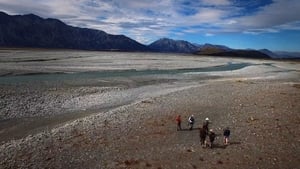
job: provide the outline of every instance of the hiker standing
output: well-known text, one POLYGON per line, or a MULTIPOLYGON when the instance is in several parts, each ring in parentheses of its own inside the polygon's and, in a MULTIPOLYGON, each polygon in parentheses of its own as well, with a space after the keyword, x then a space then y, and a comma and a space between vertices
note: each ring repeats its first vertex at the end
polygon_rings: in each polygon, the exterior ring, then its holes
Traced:
POLYGON ((181 125, 181 117, 179 114, 176 118, 177 127, 177 131, 180 130, 182 130, 181 125))
POLYGON ((202 147, 205 147, 206 145, 206 138, 207 134, 204 128, 200 128, 199 131, 200 141, 200 145, 201 143, 202 147))
POLYGON ((189 130, 193 130, 193 126, 195 121, 194 116, 195 115, 192 115, 188 118, 189 130))
POLYGON ((213 147, 213 143, 215 139, 216 135, 213 131, 213 129, 210 129, 209 134, 208 132, 209 142, 209 147, 212 148, 213 147))
POLYGON ((209 126, 208 128, 210 121, 209 123, 209 118, 206 118, 204 122, 203 123, 203 129, 205 129, 206 133, 207 134, 208 134, 209 128, 209 126))
POLYGON ((224 129, 224 134, 223 132, 224 140, 224 144, 227 145, 229 144, 229 140, 230 132, 229 127, 228 127, 224 129))

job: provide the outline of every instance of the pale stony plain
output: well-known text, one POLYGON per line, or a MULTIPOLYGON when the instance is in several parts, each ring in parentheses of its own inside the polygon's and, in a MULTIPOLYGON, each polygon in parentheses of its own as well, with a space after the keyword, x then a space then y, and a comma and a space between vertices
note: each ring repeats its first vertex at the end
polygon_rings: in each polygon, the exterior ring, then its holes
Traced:
POLYGON ((158 168, 192 168, 206 166, 210 168, 214 167, 213 163, 233 168, 250 168, 254 165, 264 168, 287 165, 291 168, 295 167, 299 158, 299 130, 295 128, 299 123, 299 98, 300 62, 199 56, 184 54, 97 52, 54 50, 0 50, 0 74, 1 98, 0 105, 1 167, 6 168, 14 167, 53 168, 124 168, 128 167, 135 168, 153 167, 158 168), (219 149, 214 149, 207 154, 213 161, 206 159, 201 154, 203 150, 199 145, 197 131, 177 133, 173 118, 179 113, 185 118, 194 113, 198 127, 205 117, 209 116, 212 121, 212 127, 220 134, 223 127, 229 125, 235 133, 233 139, 236 144, 220 150, 221 138, 218 142, 219 149), (285 139, 286 130, 280 130, 284 138, 268 130, 273 126, 287 128, 288 134, 293 134, 291 149, 287 148, 289 140, 285 139), (259 140, 266 129, 270 135, 267 140, 259 140), (226 152, 240 160, 226 159, 226 152), (272 154, 276 149, 281 150, 278 154, 272 154), (265 163, 259 158, 272 160, 265 163), (220 156, 216 159, 212 158, 216 153, 220 156), (247 133, 253 137, 242 136, 247 133), (168 159, 170 153, 175 156, 168 159), (255 129, 252 124, 259 125, 255 129), (188 162, 188 167, 182 163, 188 162), (190 137, 189 142, 184 139, 190 137), (261 149, 254 148, 258 145, 261 149))

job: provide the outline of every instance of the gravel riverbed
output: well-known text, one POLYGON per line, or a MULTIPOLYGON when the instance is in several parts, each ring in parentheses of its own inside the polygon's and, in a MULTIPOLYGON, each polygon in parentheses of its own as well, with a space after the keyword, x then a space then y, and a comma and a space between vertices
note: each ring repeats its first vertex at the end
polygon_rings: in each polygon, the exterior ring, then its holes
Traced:
POLYGON ((204 57, 164 55, 133 53, 135 54, 90 52, 63 52, 41 51, 11 52, 1 52, 0 73, 4 76, 0 77, 0 168, 102 168, 106 169, 127 168, 247 168, 298 168, 300 159, 300 84, 300 68, 298 62, 287 62, 204 57), (211 121, 210 127, 218 134, 213 149, 200 147, 198 128, 207 116, 211 121), (229 146, 223 146, 222 130, 229 126, 232 132, 229 146), (186 120, 192 113, 196 119, 195 130, 187 131, 186 120), (182 117, 184 130, 176 131, 175 118, 179 113, 182 117), (38 63, 32 60, 44 55, 50 59, 38 63), (230 70, 232 65, 241 67, 230 70), (110 71, 109 77, 103 70, 110 71), (193 69, 178 70, 185 68, 197 68, 193 69))

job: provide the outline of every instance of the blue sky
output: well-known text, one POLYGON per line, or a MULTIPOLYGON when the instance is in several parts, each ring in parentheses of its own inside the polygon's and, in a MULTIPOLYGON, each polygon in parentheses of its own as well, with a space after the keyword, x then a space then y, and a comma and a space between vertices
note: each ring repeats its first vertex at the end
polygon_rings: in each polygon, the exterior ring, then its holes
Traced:
POLYGON ((234 48, 247 48, 258 49, 267 48, 271 50, 300 51, 300 0, 50 0, 0 0, 0 10, 12 15, 33 13, 45 18, 57 18, 70 25, 102 30, 111 34, 123 34, 144 44, 148 44, 160 38, 168 37, 177 40, 186 40, 190 42, 199 44, 208 43, 224 45, 234 48))

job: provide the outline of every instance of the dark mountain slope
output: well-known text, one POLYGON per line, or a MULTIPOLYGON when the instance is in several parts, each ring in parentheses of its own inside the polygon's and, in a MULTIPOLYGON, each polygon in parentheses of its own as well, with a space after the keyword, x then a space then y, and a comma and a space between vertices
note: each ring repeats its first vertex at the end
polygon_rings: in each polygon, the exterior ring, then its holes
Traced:
POLYGON ((210 45, 203 45, 200 49, 199 51, 195 52, 195 54, 199 55, 218 56, 238 57, 249 58, 262 58, 266 59, 271 58, 270 56, 262 52, 255 50, 241 50, 231 49, 225 46, 218 45, 214 45, 208 44, 210 45))
POLYGON ((186 41, 180 40, 174 40, 166 38, 162 38, 152 43, 148 46, 151 50, 158 52, 163 52, 180 53, 192 53, 198 50, 200 48, 186 41))
POLYGON ((63 48, 72 49, 95 50, 110 50, 133 51, 148 51, 147 47, 123 35, 114 35, 108 34, 102 31, 84 28, 81 28, 69 26, 59 20, 55 19, 44 19, 35 15, 31 14, 27 15, 21 15, 11 16, 4 13, 0 11, 0 47, 27 47, 50 48, 63 48))

